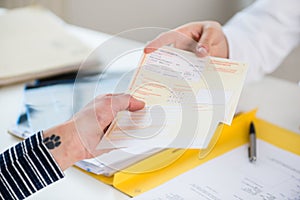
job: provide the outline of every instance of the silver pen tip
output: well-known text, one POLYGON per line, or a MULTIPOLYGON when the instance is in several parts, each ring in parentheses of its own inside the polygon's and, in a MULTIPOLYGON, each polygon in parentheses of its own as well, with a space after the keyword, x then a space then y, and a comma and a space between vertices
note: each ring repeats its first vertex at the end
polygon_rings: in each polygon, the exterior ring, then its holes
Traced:
POLYGON ((256 161, 256 157, 251 157, 249 158, 250 162, 254 163, 256 161))

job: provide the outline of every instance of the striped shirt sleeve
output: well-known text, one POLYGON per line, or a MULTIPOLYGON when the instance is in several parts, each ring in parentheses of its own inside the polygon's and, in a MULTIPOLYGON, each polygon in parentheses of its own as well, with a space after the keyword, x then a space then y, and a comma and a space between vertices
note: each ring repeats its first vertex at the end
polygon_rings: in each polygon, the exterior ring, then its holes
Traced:
POLYGON ((11 148, 0 154, 0 199, 23 199, 29 196, 39 190, 64 177, 64 175, 62 171, 43 142, 43 137, 42 132, 38 132, 38 133, 30 137, 11 148))

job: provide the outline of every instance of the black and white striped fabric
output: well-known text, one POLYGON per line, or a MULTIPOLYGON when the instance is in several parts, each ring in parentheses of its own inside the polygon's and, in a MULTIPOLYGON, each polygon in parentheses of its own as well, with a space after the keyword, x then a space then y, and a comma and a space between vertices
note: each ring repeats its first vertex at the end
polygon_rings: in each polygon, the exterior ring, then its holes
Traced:
POLYGON ((63 173, 43 142, 43 137, 42 132, 38 132, 38 133, 32 136, 21 142, 15 146, 10 148, 0 155, 0 199, 23 199, 29 196, 37 191, 58 180, 64 177, 63 173))

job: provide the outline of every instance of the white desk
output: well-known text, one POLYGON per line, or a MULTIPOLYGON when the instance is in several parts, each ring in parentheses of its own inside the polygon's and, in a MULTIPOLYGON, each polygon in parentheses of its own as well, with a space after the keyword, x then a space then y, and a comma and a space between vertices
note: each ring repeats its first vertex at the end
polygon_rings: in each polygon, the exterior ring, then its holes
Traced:
MULTIPOLYGON (((293 84, 286 81, 270 77, 267 77, 259 82, 246 87, 240 101, 240 110, 248 110, 258 107, 258 116, 280 126, 284 127, 300 134, 299 125, 300 127, 300 88, 297 84, 293 84)), ((106 185, 74 168, 71 168, 65 171, 66 177, 62 180, 39 192, 28 199, 94 199, 119 200, 128 199, 129 197, 111 187, 106 185)), ((16 85, 0 88, 0 111, 1 115, 0 132, 0 150, 1 152, 10 146, 20 141, 9 134, 7 134, 7 130, 15 121, 19 113, 20 106, 22 103, 22 98, 23 84, 16 85)), ((69 30, 89 44, 95 47, 109 37, 108 35, 70 26, 69 30)), ((137 43, 127 40, 119 40, 129 45, 137 43)))

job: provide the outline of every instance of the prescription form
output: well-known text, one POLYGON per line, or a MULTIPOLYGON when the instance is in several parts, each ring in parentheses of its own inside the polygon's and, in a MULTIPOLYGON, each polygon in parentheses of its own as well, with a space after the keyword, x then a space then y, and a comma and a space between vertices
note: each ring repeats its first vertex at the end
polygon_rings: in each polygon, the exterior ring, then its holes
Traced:
POLYGON ((211 57, 202 58, 196 57, 193 53, 169 47, 163 47, 149 54, 144 54, 130 84, 128 92, 137 99, 143 100, 146 104, 145 109, 134 112, 125 111, 119 112, 98 147, 99 149, 116 148, 124 148, 137 145, 144 145, 157 148, 193 148, 202 149, 207 147, 219 123, 231 124, 245 79, 247 68, 246 64, 226 59, 211 57))

